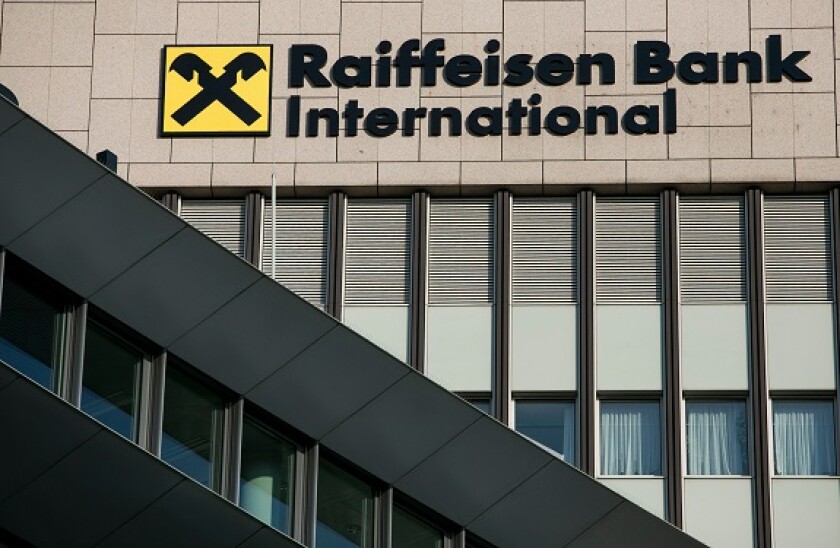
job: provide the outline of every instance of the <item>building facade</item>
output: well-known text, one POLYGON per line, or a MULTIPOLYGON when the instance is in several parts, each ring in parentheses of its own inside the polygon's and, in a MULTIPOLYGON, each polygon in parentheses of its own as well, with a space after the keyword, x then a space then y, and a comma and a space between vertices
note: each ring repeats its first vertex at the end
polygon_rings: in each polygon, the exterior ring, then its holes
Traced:
MULTIPOLYGON (((107 148, 117 156, 116 172, 232 252, 394 356, 638 505, 711 546, 833 546, 840 543, 838 321, 840 206, 834 1, 431 0, 378 2, 340 0, 1 2, 0 9, 0 81, 15 93, 21 108, 90 157, 107 148), (162 48, 195 45, 271 45, 269 135, 165 135, 163 91, 172 68, 162 48), (666 44, 677 75, 639 69, 651 44, 666 44), (440 63, 423 48, 441 40, 440 63), (306 57, 294 54, 300 45, 311 47, 306 57), (371 82, 363 83, 367 56, 371 82)), ((206 483, 223 489, 224 479, 207 471, 206 483)), ((143 444, 141 431, 123 433, 143 444)))

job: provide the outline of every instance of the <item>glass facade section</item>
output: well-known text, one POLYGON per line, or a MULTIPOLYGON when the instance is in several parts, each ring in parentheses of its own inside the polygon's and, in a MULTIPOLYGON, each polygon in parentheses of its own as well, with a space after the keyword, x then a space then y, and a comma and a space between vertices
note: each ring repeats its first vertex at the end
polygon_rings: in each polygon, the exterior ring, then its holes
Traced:
POLYGON ((60 369, 64 355, 65 316, 61 307, 43 297, 43 291, 37 291, 19 283, 7 275, 2 285, 3 291, 0 305, 0 359, 21 373, 47 389, 54 389, 56 372, 60 369))
POLYGON ((515 406, 515 427, 517 431, 559 454, 564 461, 574 464, 576 440, 575 433, 575 404, 571 402, 547 401, 516 401, 515 406))
POLYGON ((269 431, 252 419, 244 418, 242 435, 239 503, 241 507, 265 523, 287 534, 291 534, 292 529, 296 448, 293 444, 269 431))
POLYGON ((465 400, 479 410, 488 415, 493 415, 492 411, 491 400, 488 398, 465 398, 465 400))
POLYGON ((748 424, 744 402, 686 402, 686 430, 687 474, 692 475, 749 475, 748 454, 748 424))
POLYGON ((773 405, 773 427, 775 471, 777 475, 836 475, 834 406, 832 401, 775 401, 773 405))
POLYGON ((177 368, 168 366, 165 386, 163 428, 161 455, 162 459, 185 474, 211 489, 218 490, 224 404, 224 399, 219 395, 185 374, 177 368))
POLYGON ((126 438, 136 441, 138 416, 140 379, 144 356, 142 352, 93 322, 88 322, 86 331, 82 383, 81 409, 96 419, 126 438))
POLYGON ((374 492, 371 486, 327 461, 321 458, 318 471, 316 548, 372 548, 374 544, 374 492))
POLYGON ((398 506, 394 506, 392 520, 392 546, 395 548, 444 548, 444 538, 441 531, 398 506))
POLYGON ((602 475, 661 475, 661 427, 659 402, 602 402, 600 414, 600 471, 602 475))

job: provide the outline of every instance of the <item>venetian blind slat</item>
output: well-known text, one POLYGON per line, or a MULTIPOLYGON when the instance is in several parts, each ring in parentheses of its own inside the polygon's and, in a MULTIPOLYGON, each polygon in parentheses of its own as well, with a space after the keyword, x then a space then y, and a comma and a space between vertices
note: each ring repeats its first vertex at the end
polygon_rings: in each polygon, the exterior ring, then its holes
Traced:
POLYGON ((658 198, 616 198, 597 200, 596 208, 596 298, 599 303, 656 303, 661 302, 661 236, 660 203, 658 198))
POLYGON ((406 200, 350 200, 347 207, 346 242, 345 301, 347 305, 374 305, 407 304, 409 300, 410 227, 410 202, 406 200))
POLYGON ((432 200, 430 204, 429 251, 429 281, 428 288, 430 304, 468 304, 493 303, 493 224, 494 216, 492 200, 463 199, 459 200, 432 200))
POLYGON ((230 251, 240 257, 244 257, 245 237, 245 206, 244 201, 228 200, 183 200, 181 207, 181 217, 196 228, 222 245, 230 251))
POLYGON ((742 198, 691 198, 680 198, 679 212, 680 238, 680 273, 681 297, 683 302, 711 302, 744 301, 746 297, 746 261, 745 206, 742 198))
POLYGON ((575 199, 515 199, 513 203, 512 228, 512 299, 514 303, 542 304, 575 303, 577 298, 576 274, 577 270, 577 215, 575 199))
MULTIPOLYGON (((328 202, 324 200, 282 200, 277 203, 276 279, 288 288, 312 303, 324 307, 326 300, 326 283, 328 240, 328 202)), ((271 271, 272 251, 271 239, 272 231, 272 216, 271 205, 267 201, 263 218, 262 270, 270 275, 271 271)))
POLYGON ((809 196, 805 197, 766 197, 764 205, 764 219, 766 286, 767 300, 773 302, 819 302, 832 300, 831 246, 830 227, 830 208, 827 196, 809 196))

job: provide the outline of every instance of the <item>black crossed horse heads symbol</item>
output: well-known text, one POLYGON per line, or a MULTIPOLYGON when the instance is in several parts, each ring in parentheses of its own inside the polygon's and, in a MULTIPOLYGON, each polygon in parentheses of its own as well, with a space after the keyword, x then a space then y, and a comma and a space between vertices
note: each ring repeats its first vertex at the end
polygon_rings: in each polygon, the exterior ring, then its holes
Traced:
POLYGON ((172 114, 172 118, 183 126, 188 123, 217 100, 248 126, 263 116, 231 89, 237 82, 237 76, 241 73, 242 79, 247 81, 260 71, 268 69, 262 59, 254 53, 248 52, 239 55, 224 67, 224 73, 218 77, 212 75, 212 67, 194 53, 182 53, 172 63, 169 70, 174 71, 187 81, 192 81, 197 74, 199 86, 203 89, 172 114))

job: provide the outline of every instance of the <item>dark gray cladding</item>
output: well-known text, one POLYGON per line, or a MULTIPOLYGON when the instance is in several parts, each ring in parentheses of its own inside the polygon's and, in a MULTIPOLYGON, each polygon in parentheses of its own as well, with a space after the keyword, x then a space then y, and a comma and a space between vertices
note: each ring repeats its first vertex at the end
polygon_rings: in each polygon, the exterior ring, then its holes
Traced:
POLYGON ((250 546, 301 547, 298 543, 263 524, 210 491, 101 425, 52 394, 19 375, 0 361, 0 437, 3 441, 0 462, 0 528, 36 546, 69 548, 95 545, 103 547, 250 546))
MULTIPOLYGON (((318 310, 192 228, 142 192, 135 189, 5 101, 0 101, 0 244, 138 332, 343 457, 498 546, 603 546, 605 537, 626 547, 699 546, 696 541, 636 506, 453 395, 318 310)), ((93 510, 102 506, 103 489, 127 482, 135 499, 101 509, 112 520, 122 519, 147 503, 152 505, 107 538, 115 547, 136 538, 144 546, 167 545, 153 536, 158 525, 179 545, 219 545, 219 538, 240 542, 249 534, 264 535, 258 524, 208 491, 150 461, 50 395, 21 380, 8 382, 8 372, 1 374, 0 439, 4 439, 0 471, 16 483, 0 482, 4 499, 26 495, 30 504, 0 506, 0 527, 39 528, 33 535, 60 534, 72 526, 92 540, 110 532, 93 510), (174 515, 189 521, 197 511, 206 518, 192 530, 219 535, 207 542, 183 542, 174 515), (75 519, 42 506, 60 493, 75 519), (10 444, 7 432, 16 432, 20 439, 10 444)))

